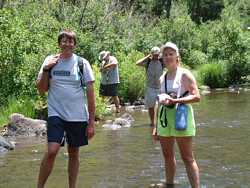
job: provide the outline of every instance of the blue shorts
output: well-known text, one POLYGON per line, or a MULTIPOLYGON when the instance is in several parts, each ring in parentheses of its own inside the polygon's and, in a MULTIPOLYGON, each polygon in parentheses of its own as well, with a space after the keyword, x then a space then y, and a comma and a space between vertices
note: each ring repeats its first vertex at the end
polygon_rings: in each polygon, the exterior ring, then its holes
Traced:
POLYGON ((71 122, 62 120, 60 117, 56 116, 52 116, 48 118, 47 125, 47 138, 48 142, 55 142, 61 144, 61 146, 64 146, 65 138, 66 140, 66 141, 70 147, 78 147, 86 145, 88 145, 88 139, 86 135, 86 130, 88 123, 86 122, 71 122))

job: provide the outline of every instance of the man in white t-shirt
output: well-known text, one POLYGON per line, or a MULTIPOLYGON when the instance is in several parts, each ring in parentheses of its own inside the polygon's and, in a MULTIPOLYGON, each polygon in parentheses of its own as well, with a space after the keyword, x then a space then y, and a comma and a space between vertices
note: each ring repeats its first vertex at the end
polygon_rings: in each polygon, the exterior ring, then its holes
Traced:
POLYGON ((79 147, 88 144, 88 140, 94 136, 95 101, 94 89, 93 85, 94 81, 94 76, 91 68, 89 62, 85 59, 74 54, 73 51, 76 45, 76 36, 74 32, 69 30, 63 30, 58 36, 58 44, 61 50, 59 54, 55 55, 51 55, 46 58, 40 69, 37 80, 37 87, 40 94, 48 93, 48 110, 47 133, 48 146, 41 164, 37 187, 38 188, 44 188, 46 181, 52 170, 56 156, 61 146, 66 139, 68 146, 69 161, 68 166, 68 172, 69 188, 75 188, 79 167, 79 147))

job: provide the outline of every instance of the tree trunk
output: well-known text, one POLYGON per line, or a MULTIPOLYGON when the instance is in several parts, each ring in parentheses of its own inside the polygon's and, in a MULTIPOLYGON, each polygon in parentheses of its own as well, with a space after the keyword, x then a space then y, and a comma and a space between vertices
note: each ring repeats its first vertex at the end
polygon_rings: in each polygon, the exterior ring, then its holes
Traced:
POLYGON ((81 13, 80 20, 79 21, 79 25, 81 29, 83 27, 84 19, 84 14, 86 10, 89 0, 86 0, 82 10, 81 13))
POLYGON ((0 9, 2 9, 3 8, 6 1, 7 0, 0 0, 0 9))

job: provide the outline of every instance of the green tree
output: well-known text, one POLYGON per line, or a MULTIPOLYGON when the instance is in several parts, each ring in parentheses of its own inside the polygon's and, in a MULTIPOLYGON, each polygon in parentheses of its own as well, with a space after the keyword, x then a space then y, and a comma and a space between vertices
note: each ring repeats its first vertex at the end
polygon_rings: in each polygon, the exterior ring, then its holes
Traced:
POLYGON ((194 0, 188 0, 188 5, 192 20, 199 24, 202 22, 205 22, 209 20, 215 20, 219 18, 222 10, 224 8, 224 4, 223 0, 198 0, 192 1, 194 0))

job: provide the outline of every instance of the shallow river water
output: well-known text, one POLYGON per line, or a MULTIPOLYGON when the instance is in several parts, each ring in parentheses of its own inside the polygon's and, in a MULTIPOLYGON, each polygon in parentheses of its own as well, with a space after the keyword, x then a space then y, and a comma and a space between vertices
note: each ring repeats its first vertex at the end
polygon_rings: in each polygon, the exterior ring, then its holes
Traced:
MULTIPOLYGON (((197 135, 194 139, 194 143, 195 155, 200 169, 201 183, 201 188, 245 188, 250 187, 250 102, 250 92, 231 93, 221 92, 217 92, 206 96, 202 96, 201 103, 193 105, 195 113, 197 126, 197 135)), ((96 130, 96 135, 94 139, 90 141, 90 145, 81 149, 80 169, 77 186, 79 188, 146 188, 153 184, 164 182, 164 164, 159 143, 154 144, 151 140, 149 129, 147 113, 138 111, 131 113, 136 120, 131 128, 122 128, 118 130, 105 130, 99 125, 96 130)), ((32 138, 28 139, 18 140, 16 149, 5 154, 0 155, 0 188, 35 188, 38 171, 45 147, 45 139, 32 138)), ((67 157, 66 148, 62 148, 57 157, 54 169, 47 183, 47 188, 67 188, 67 157)), ((184 166, 176 148, 177 158, 177 169, 176 178, 177 188, 185 188, 189 186, 184 166)))

